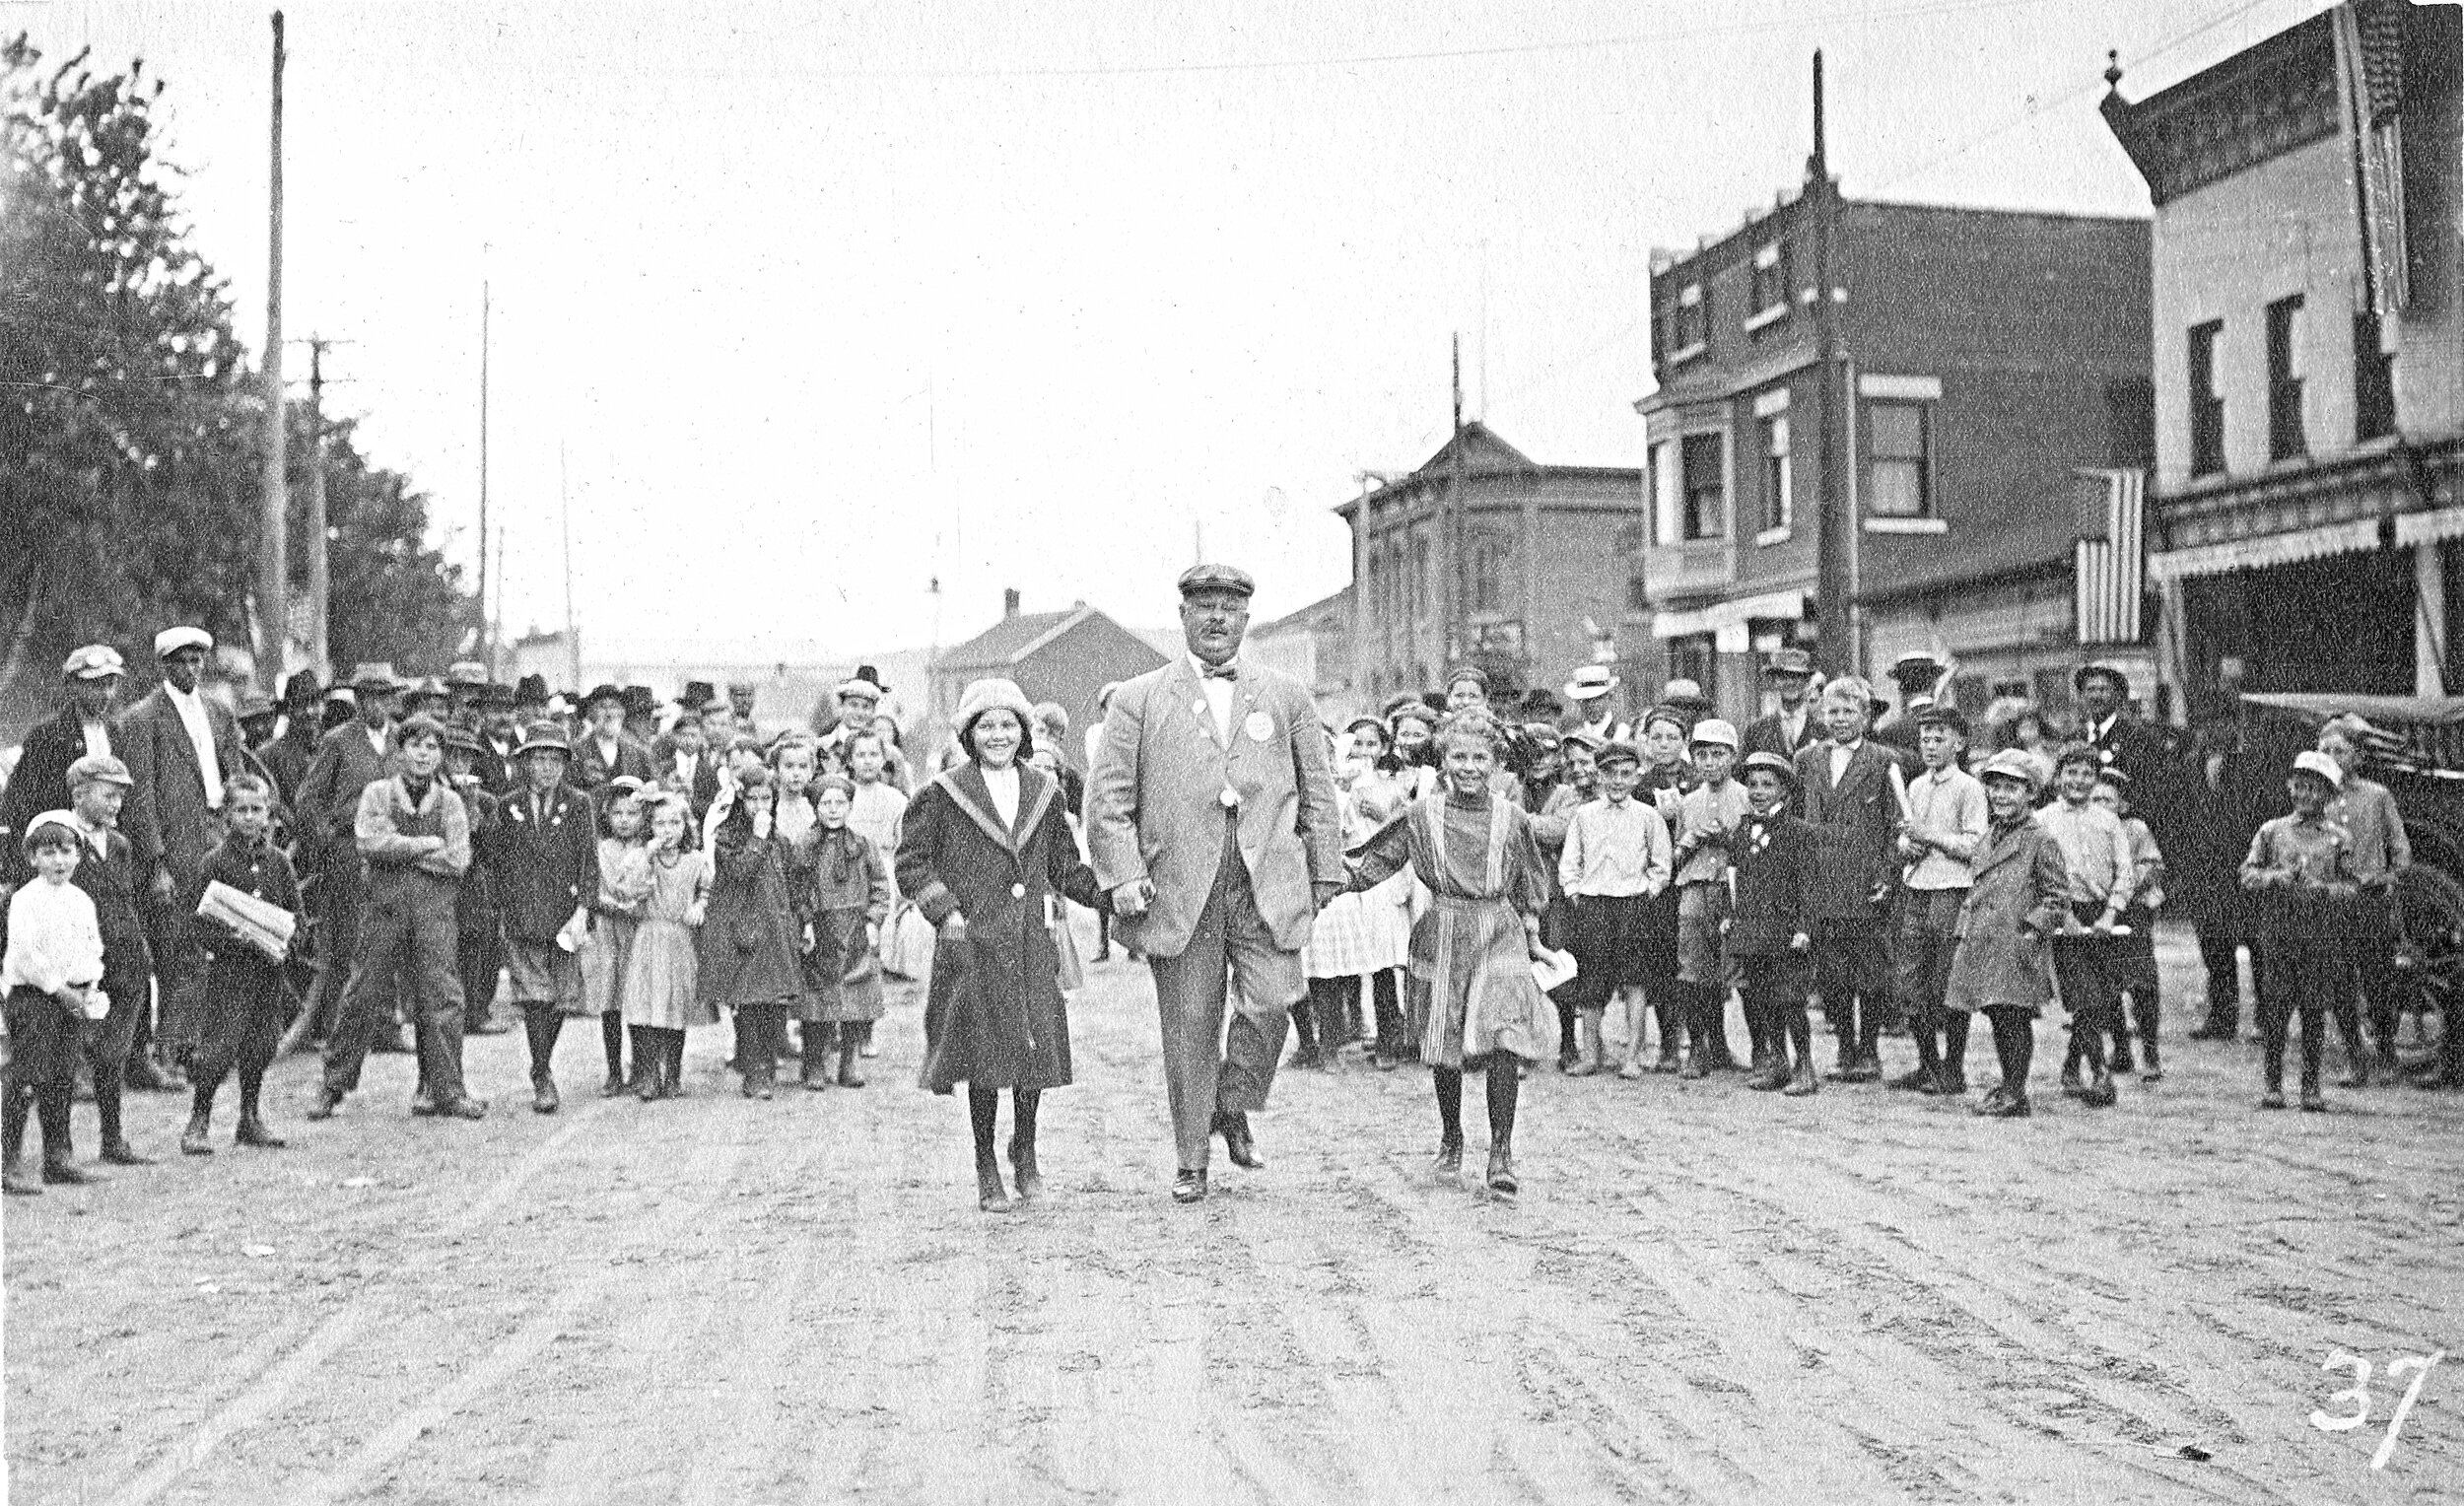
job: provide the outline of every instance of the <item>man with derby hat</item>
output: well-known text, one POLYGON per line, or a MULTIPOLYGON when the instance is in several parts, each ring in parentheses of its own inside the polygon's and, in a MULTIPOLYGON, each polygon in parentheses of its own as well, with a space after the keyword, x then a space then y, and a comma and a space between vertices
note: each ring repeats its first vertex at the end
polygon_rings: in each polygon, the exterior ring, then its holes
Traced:
POLYGON ((1585 732, 1602 744, 1627 740, 1632 736, 1631 725, 1616 715, 1615 693, 1622 681, 1607 664, 1593 663, 1577 666, 1563 689, 1564 699, 1573 705, 1563 730, 1585 732))
POLYGON ((1938 699, 1937 693, 1949 664, 1922 650, 1904 653, 1893 662, 1889 673, 1900 694, 1895 709, 1878 713, 1872 735, 1879 741, 1903 752, 1903 763, 1912 764, 1917 760, 1920 734, 1919 715, 1938 699))
MULTIPOLYGON (((201 861, 223 840, 222 810, 225 780, 247 770, 239 729, 229 710, 203 693, 199 678, 215 640, 201 629, 180 625, 158 634, 154 645, 164 679, 120 717, 112 732, 112 751, 126 764, 134 783, 122 814, 122 827, 142 864, 152 869, 149 923, 159 985, 158 1008, 162 1053, 169 1063, 178 1063, 193 1045, 192 1004, 203 980, 201 944, 191 935, 201 861)), ((149 1036, 141 1019, 135 1048, 142 1054, 149 1036)))
POLYGON ((15 770, 0 790, 0 891, 31 879, 34 874, 19 845, 32 819, 42 812, 67 809, 72 801, 66 773, 79 758, 113 754, 109 714, 124 672, 121 655, 107 645, 95 644, 74 650, 62 665, 60 712, 28 732, 15 770))
POLYGON ((1300 956, 1316 913, 1344 885, 1339 814, 1327 741, 1309 691, 1294 680, 1239 656, 1255 583, 1245 571, 1204 563, 1179 579, 1186 652, 1123 685, 1112 702, 1088 786, 1088 839, 1098 882, 1109 896, 1124 941, 1148 958, 1154 974, 1179 1170, 1173 1197, 1188 1203, 1206 1197, 1210 1135, 1221 1132, 1235 1165, 1263 1167, 1246 1118, 1267 1098, 1293 1006, 1308 993, 1300 956), (1235 991, 1239 999, 1225 1040, 1225 1005, 1235 991))
MULTIPOLYGON (((357 949, 365 887, 364 865, 357 849, 354 830, 362 794, 369 785, 385 776, 397 742, 391 705, 402 684, 389 662, 365 661, 355 665, 350 679, 358 717, 324 734, 293 800, 293 822, 303 867, 315 876, 314 902, 318 924, 314 981, 303 1025, 314 1034, 338 1002, 357 949)), ((379 1040, 380 1049, 399 1047, 399 1035, 379 1040)))
POLYGON ((613 683, 603 683, 594 687, 582 700, 582 710, 586 728, 577 741, 567 782, 584 792, 594 791, 617 777, 630 777, 650 784, 654 776, 649 750, 626 731, 626 700, 624 691, 613 683))
POLYGON ((1772 753, 1793 764, 1798 753, 1823 737, 1823 729, 1808 701, 1814 668, 1810 654, 1801 649, 1785 648, 1773 651, 1762 666, 1762 677, 1777 698, 1779 706, 1749 722, 1743 732, 1743 751, 1746 758, 1757 752, 1772 753))

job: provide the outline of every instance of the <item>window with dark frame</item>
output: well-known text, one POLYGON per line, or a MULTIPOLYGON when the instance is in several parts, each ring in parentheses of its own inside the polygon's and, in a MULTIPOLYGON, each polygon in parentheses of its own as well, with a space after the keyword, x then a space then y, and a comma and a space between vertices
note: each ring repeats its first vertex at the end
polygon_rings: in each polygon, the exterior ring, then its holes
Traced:
POLYGON ((1930 426, 1928 406, 1921 402, 1870 400, 1865 405, 1866 439, 1865 493, 1869 514, 1891 518, 1921 518, 1933 515, 1930 465, 1930 426))
POLYGON ((2392 357, 2381 349, 2381 322, 2375 310, 2365 308, 2356 313, 2353 320, 2356 443, 2382 438, 2396 433, 2395 408, 2392 381, 2392 357))
POLYGON ((1682 356, 1698 351, 1708 344, 1710 309, 1710 289, 1704 284, 1690 284, 1681 290, 1672 311, 1668 346, 1670 356, 1682 356))
POLYGON ((1723 436, 1716 432, 1685 435, 1681 440, 1682 511, 1683 539, 1688 542, 1724 538, 1729 530, 1723 436))
POLYGON ((1776 312, 1784 315, 1790 307, 1788 250, 1785 241, 1775 241, 1758 249, 1752 261, 1749 315, 1756 318, 1776 312))
POLYGON ((2187 364, 2190 439, 2190 472, 2194 477, 2224 471, 2224 404, 2218 383, 2217 355, 2224 325, 2221 319, 2190 327, 2187 337, 2187 364))
POLYGON ((2303 384, 2300 362, 2303 297, 2296 294, 2269 304, 2265 311, 2269 451, 2271 459, 2294 458, 2307 453, 2302 411, 2303 384))
POLYGON ((1784 532, 1791 527, 1793 518, 1793 497, 1790 464, 1790 423, 1785 411, 1758 420, 1761 462, 1761 532, 1766 533, 1784 532))
POLYGON ((1502 609, 1504 577, 1508 551, 1503 543, 1494 539, 1483 539, 1474 544, 1472 552, 1472 610, 1481 612, 1494 612, 1502 609))

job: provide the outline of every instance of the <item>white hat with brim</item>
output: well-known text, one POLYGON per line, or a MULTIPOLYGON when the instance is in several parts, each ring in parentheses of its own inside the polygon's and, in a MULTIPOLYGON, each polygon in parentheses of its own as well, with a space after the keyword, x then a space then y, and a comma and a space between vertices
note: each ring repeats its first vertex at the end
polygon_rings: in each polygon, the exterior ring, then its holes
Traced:
POLYGON ((1610 694, 1620 683, 1618 677, 1606 666, 1594 664, 1577 667, 1562 690, 1566 699, 1579 702, 1594 700, 1610 694))
POLYGON ((1689 736, 1689 746, 1713 745, 1725 747, 1734 752, 1740 748, 1740 738, 1736 728, 1729 720, 1713 718, 1696 723, 1689 736))
POLYGON ((2045 782, 2036 756, 2024 749, 2009 748, 1994 753, 1976 772, 1980 780, 2003 778, 2022 782, 2032 790, 2042 787, 2045 782))
POLYGON ((204 652, 212 652, 215 642, 211 634, 192 626, 176 626, 163 630, 155 636, 154 648, 157 658, 167 658, 183 650, 194 649, 204 652))
POLYGON ((2304 750, 2295 755, 2291 773, 2298 775, 2305 773, 2321 779, 2333 789, 2340 789, 2344 782, 2343 768, 2329 755, 2317 750, 2304 750))

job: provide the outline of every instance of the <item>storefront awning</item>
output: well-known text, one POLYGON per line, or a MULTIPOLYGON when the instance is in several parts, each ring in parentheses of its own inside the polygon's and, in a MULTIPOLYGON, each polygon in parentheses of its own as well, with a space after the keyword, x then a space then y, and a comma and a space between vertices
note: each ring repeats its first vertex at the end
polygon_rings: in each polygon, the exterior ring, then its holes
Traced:
POLYGON ((2375 550, 2379 543, 2379 519, 2369 517, 2252 538, 2238 539, 2151 555, 2148 564, 2149 576, 2160 582, 2282 566, 2340 554, 2375 550))
POLYGON ((2442 542, 2464 536, 2464 508, 2444 508, 2431 511, 2400 514, 2396 521, 2396 543, 2405 546, 2442 542))
POLYGON ((1726 601, 1687 611, 1661 611, 1654 616, 1651 631, 1654 638, 1663 640, 1730 630, 1743 630, 1751 620, 1801 620, 1805 614, 1808 593, 1803 587, 1726 601))

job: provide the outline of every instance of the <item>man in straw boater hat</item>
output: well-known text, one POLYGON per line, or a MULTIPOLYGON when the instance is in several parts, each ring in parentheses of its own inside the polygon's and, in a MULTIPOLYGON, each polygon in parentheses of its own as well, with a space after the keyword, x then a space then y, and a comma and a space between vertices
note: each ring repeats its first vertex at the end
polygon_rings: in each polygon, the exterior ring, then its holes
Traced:
POLYGON ((1316 912, 1341 890, 1346 878, 1329 746, 1307 688, 1239 654, 1256 583, 1248 574, 1230 566, 1201 563, 1178 579, 1186 652, 1122 686, 1111 704, 1088 787, 1088 838, 1097 880, 1110 899, 1124 940, 1148 958, 1155 977, 1166 1076, 1178 1156, 1175 1200, 1193 1203, 1206 1197, 1210 1136, 1220 1132, 1235 1165, 1263 1168, 1247 1118, 1266 1100, 1294 1004, 1308 993, 1301 958, 1316 912), (1235 990, 1239 998, 1225 1038, 1225 1005, 1235 990))
POLYGON ((1601 744, 1629 740, 1632 735, 1632 726, 1617 716, 1613 694, 1622 682, 1608 665, 1594 663, 1577 666, 1563 689, 1564 698, 1575 707, 1563 730, 1586 732, 1601 744))

